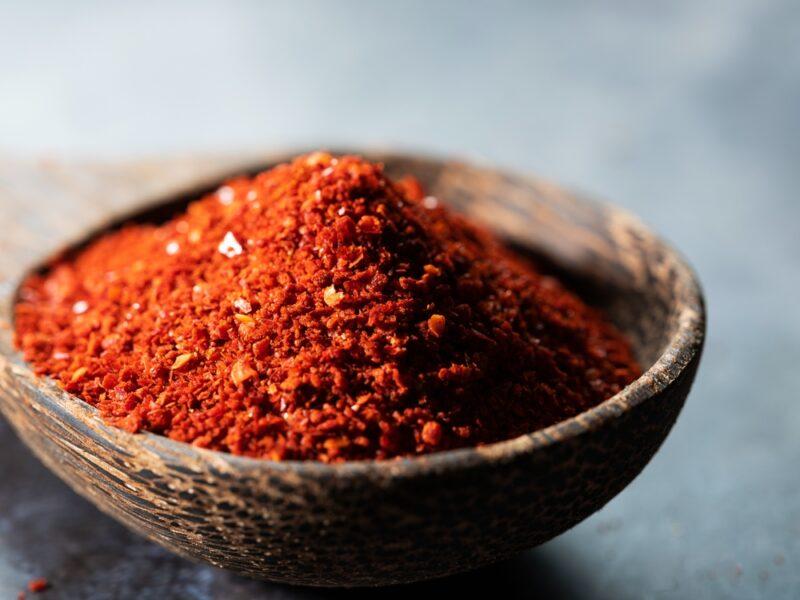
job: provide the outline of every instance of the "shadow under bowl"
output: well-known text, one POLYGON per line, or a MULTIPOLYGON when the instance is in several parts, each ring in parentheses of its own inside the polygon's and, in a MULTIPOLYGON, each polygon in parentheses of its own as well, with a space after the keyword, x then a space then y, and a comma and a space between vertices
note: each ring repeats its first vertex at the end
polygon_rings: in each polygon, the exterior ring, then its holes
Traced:
MULTIPOLYGON (((46 465, 86 499, 133 530, 179 554, 254 577, 287 583, 326 586, 382 585, 421 580, 475 568, 545 542, 588 517, 621 491, 644 467, 666 437, 687 396, 700 359, 705 325, 703 297, 693 272, 675 251, 623 210, 576 196, 546 182, 457 162, 388 153, 363 152, 367 159, 383 161, 390 176, 415 175, 430 193, 458 211, 490 227, 518 247, 545 257, 556 269, 565 272, 591 303, 599 305, 631 340, 645 373, 614 397, 570 419, 510 441, 401 460, 355 462, 332 465, 310 462, 256 460, 197 448, 148 433, 133 434, 105 425, 94 408, 32 372, 12 345, 11 331, 0 331, 0 408, 21 438, 46 465)), ((161 218, 206 190, 194 189, 156 207, 143 208, 137 219, 161 218)), ((0 319, 12 323, 16 283, 0 302, 0 319)), ((252 172, 272 165, 244 165, 238 172, 252 172)), ((275 157, 275 164, 290 159, 288 155, 275 157)))

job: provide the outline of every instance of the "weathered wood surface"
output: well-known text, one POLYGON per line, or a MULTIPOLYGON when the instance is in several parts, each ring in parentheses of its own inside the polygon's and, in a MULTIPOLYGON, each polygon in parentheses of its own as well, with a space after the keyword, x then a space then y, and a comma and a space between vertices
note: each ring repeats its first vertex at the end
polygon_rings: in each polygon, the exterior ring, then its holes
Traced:
POLYGON ((591 283, 602 282, 597 297, 636 342, 641 361, 653 366, 642 378, 602 405, 546 430, 476 450, 466 449, 404 461, 351 463, 332 467, 313 463, 272 463, 199 450, 151 434, 133 435, 105 426, 89 406, 32 375, 11 346, 10 322, 13 291, 22 273, 56 250, 138 207, 185 189, 202 187, 223 176, 270 160, 256 156, 143 162, 118 166, 0 163, 0 218, 9 232, 1 241, 0 409, 37 456, 79 493, 135 531, 179 553, 257 577, 316 585, 381 584, 429 578, 486 564, 551 538, 600 508, 639 473, 666 436, 686 397, 699 361, 704 329, 702 298, 692 273, 675 253, 626 213, 576 198, 552 185, 471 166, 383 154, 390 172, 417 174, 432 192, 460 210, 486 222, 519 243, 542 252, 591 283))

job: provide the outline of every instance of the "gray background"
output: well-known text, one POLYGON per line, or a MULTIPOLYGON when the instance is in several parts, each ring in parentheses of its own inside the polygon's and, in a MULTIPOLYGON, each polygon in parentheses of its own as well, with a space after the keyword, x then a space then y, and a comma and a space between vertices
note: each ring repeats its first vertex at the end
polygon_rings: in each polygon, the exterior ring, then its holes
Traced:
MULTIPOLYGON (((705 285, 710 310, 709 337, 697 384, 672 434, 646 471, 607 507, 565 535, 514 560, 475 573, 395 592, 398 597, 421 593, 491 592, 498 585, 505 596, 588 598, 797 598, 800 594, 800 308, 800 2, 735 0, 717 3, 688 1, 670 3, 354 2, 218 3, 0 2, 0 156, 103 158, 309 145, 383 145, 477 158, 515 169, 534 172, 606 197, 633 210, 677 245, 695 265, 705 285)), ((45 597, 316 598, 347 594, 264 585, 183 561, 133 536, 78 498, 35 461, 0 420, 0 598, 14 597, 30 576, 48 576, 55 586, 45 597)))

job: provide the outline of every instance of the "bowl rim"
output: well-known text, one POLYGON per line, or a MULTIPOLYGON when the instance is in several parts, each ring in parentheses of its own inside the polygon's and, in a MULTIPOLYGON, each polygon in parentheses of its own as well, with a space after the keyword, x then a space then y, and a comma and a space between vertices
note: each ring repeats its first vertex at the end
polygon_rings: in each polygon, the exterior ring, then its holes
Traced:
MULTIPOLYGON (((350 149, 330 149, 333 154, 357 154, 381 161, 421 161, 443 166, 455 164, 555 190, 580 203, 593 205, 602 211, 624 217, 626 225, 639 231, 655 242, 669 259, 676 270, 675 286, 685 285, 684 304, 674 318, 679 324, 656 360, 639 377, 613 396, 598 404, 569 418, 546 427, 517 437, 488 444, 391 459, 371 459, 330 463, 313 460, 275 460, 243 456, 198 447, 147 431, 134 434, 104 423, 97 409, 82 399, 58 387, 52 379, 36 375, 13 344, 1 353, 13 366, 15 375, 40 382, 35 401, 45 401, 55 412, 75 416, 76 412, 91 417, 78 419, 80 426, 116 439, 129 448, 134 447, 161 455, 209 465, 226 472, 269 473, 292 473, 302 477, 333 477, 339 479, 368 475, 397 478, 507 461, 594 431, 668 388, 703 350, 706 325, 705 299, 696 273, 680 253, 626 209, 563 187, 538 176, 503 169, 473 158, 465 160, 419 152, 397 151, 374 148, 350 149)), ((224 181, 224 175, 188 187, 142 201, 125 210, 122 216, 136 216, 169 201, 224 181)), ((262 155, 255 160, 243 160, 239 173, 259 165, 262 169, 304 153, 304 150, 284 150, 262 155)), ((32 264, 3 286, 4 309, 11 312, 13 330, 13 305, 22 279, 40 263, 32 264)), ((74 245, 74 241, 66 240, 64 246, 74 245)))

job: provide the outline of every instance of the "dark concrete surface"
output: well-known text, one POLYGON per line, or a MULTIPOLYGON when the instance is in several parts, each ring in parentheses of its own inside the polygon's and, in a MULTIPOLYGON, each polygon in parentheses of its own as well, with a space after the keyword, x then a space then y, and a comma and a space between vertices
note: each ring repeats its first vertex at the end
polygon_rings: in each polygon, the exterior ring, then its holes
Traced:
MULTIPOLYGON (((512 561, 452 579, 391 591, 390 595, 473 592, 502 597, 605 599, 800 598, 800 179, 800 4, 791 0, 685 1, 669 3, 499 2, 477 4, 433 2, 367 3, 136 3, 121 7, 103 3, 0 3, 0 153, 99 157, 300 144, 387 144, 476 157, 515 169, 529 170, 604 196, 633 210, 676 244, 697 268, 707 292, 710 318, 708 343, 695 388, 672 434, 646 471, 605 509, 559 538, 512 561)), ((47 576, 54 585, 42 598, 281 598, 368 595, 270 586, 185 562, 128 533, 73 494, 40 465, 0 423, 0 598, 13 598, 30 577, 47 576)))
MULTIPOLYGON (((14 437, 5 423, 0 420, 0 437, 4 483, 0 497, 0 598, 14 598, 31 577, 47 576, 53 585, 41 598, 130 598, 160 600, 166 598, 215 598, 235 600, 261 597, 314 599, 356 597, 371 597, 379 592, 372 590, 335 590, 303 589, 254 581, 184 560, 137 536, 99 512, 44 469, 14 437)), ((458 590, 490 594, 499 591, 506 597, 550 598, 578 594, 574 581, 546 556, 533 554, 460 576, 416 585, 379 590, 382 597, 408 598, 408 594, 448 594, 458 590)))

